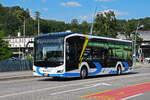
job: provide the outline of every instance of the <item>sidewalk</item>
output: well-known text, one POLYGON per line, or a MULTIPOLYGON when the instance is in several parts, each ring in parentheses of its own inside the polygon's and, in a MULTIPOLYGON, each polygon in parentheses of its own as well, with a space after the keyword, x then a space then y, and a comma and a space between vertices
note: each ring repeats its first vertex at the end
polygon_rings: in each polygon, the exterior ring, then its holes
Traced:
POLYGON ((137 62, 136 64, 136 68, 145 67, 150 67, 150 63, 143 63, 137 62))
POLYGON ((0 72, 0 80, 14 79, 19 78, 23 78, 32 77, 33 75, 32 76, 32 71, 17 71, 13 72, 0 72))

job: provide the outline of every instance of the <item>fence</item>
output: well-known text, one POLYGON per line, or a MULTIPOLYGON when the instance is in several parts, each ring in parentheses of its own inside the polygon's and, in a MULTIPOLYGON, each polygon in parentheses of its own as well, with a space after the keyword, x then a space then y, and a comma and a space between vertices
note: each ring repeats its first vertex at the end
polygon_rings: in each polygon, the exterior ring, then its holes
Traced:
POLYGON ((0 61, 0 72, 4 72, 13 71, 19 71, 32 70, 33 62, 31 61, 24 60, 12 61, 6 60, 4 61, 0 61))

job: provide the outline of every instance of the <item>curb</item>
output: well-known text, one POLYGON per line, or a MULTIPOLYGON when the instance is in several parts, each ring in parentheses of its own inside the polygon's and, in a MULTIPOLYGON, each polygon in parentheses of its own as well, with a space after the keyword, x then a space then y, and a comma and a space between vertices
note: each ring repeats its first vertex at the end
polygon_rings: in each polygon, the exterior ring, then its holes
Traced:
POLYGON ((22 79, 32 78, 34 77, 30 75, 28 76, 16 76, 8 77, 0 78, 0 81, 9 80, 22 79))

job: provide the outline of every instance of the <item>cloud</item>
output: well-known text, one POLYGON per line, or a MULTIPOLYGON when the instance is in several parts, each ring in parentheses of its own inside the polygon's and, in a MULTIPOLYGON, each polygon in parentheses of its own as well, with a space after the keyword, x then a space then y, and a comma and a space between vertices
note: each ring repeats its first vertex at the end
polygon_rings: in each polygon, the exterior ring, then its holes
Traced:
POLYGON ((102 2, 113 2, 117 0, 95 0, 93 1, 102 2))
POLYGON ((77 2, 65 2, 67 3, 63 2, 59 5, 67 7, 82 7, 80 6, 82 5, 77 2))
POLYGON ((48 11, 48 8, 42 8, 43 11, 48 11))
POLYGON ((101 12, 98 12, 98 14, 104 14, 105 12, 114 11, 115 15, 118 16, 122 16, 129 15, 129 13, 127 12, 121 12, 116 10, 110 9, 109 10, 105 10, 101 12))
POLYGON ((124 12, 114 11, 117 16, 121 16, 128 15, 130 14, 128 12, 124 12))
POLYGON ((82 20, 86 20, 89 19, 89 16, 80 16, 78 17, 82 20))

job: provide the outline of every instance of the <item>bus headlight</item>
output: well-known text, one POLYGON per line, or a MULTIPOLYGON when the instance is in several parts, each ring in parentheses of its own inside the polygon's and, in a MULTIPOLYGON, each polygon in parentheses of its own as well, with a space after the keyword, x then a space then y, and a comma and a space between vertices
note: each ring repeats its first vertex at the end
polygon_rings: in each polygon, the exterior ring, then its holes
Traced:
POLYGON ((63 73, 64 70, 58 70, 57 73, 63 73))

